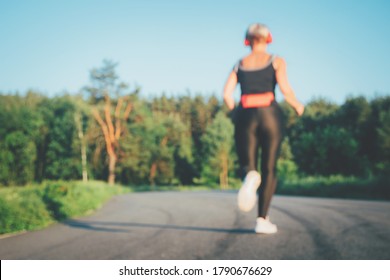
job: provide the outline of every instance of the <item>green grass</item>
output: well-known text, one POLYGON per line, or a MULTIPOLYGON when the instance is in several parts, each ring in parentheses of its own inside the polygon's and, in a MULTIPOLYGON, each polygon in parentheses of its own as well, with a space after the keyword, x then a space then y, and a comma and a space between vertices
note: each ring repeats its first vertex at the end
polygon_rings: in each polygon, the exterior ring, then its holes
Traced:
POLYGON ((109 186, 105 183, 101 182, 90 182, 86 183, 78 182, 65 182, 57 181, 55 182, 45 182, 40 185, 34 185, 23 187, 9 187, 0 189, 0 234, 43 228, 52 223, 73 217, 87 214, 97 209, 112 196, 132 190, 118 186, 109 186))
MULTIPOLYGON (((338 198, 358 199, 379 200, 390 200, 390 180, 384 177, 370 178, 360 178, 349 176, 334 175, 332 176, 308 176, 304 177, 292 176, 286 176, 290 179, 279 178, 278 186, 276 190, 277 194, 301 196, 338 198)), ((216 182, 207 182, 201 181, 200 185, 192 186, 150 186, 146 185, 133 187, 132 190, 137 192, 142 191, 187 191, 210 190, 219 190, 221 186, 216 182)), ((234 178, 229 178, 229 190, 235 190, 239 189, 241 185, 241 180, 234 178)))
POLYGON ((384 177, 363 179, 351 176, 352 177, 348 177, 336 175, 327 177, 317 176, 312 176, 290 180, 281 180, 278 185, 277 192, 279 194, 320 197, 344 198, 359 199, 390 200, 390 180, 384 177))
POLYGON ((8 188, 0 190, 0 234, 40 228, 44 227, 50 224, 54 221, 41 197, 41 188, 37 187, 27 187, 25 188, 8 188))

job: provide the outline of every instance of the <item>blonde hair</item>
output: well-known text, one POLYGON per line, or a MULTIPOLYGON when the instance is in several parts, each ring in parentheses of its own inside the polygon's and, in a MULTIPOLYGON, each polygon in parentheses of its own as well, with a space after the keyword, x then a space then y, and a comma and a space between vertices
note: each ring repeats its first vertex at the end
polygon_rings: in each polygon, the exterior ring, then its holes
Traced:
POLYGON ((258 23, 254 23, 249 26, 246 32, 246 40, 249 40, 252 44, 254 40, 255 41, 263 39, 267 40, 270 34, 269 28, 266 25, 258 23))

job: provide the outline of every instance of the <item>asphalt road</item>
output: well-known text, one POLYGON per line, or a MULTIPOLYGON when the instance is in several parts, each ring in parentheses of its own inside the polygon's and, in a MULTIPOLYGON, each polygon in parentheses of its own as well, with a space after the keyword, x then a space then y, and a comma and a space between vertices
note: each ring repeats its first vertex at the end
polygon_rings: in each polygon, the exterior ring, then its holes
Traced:
POLYGON ((192 259, 359 259, 390 259, 390 203, 386 202, 309 198, 278 196, 274 197, 270 213, 271 220, 278 225, 279 231, 276 235, 260 235, 253 232, 257 210, 244 214, 238 210, 236 204, 236 192, 216 192, 158 192, 129 194, 115 197, 102 208, 91 216, 74 219, 52 226, 46 229, 9 237, 0 237, 0 259, 192 259))

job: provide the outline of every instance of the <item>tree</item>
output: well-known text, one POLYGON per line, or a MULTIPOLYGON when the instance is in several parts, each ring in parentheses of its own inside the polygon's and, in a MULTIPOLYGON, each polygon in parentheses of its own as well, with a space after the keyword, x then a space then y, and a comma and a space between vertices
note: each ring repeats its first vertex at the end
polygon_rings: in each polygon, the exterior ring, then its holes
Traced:
POLYGON ((213 111, 215 107, 214 100, 210 102, 203 97, 203 96, 198 94, 193 98, 191 106, 191 132, 193 144, 194 166, 195 173, 198 178, 201 174, 203 167, 202 168, 203 159, 202 154, 198 151, 203 151, 203 143, 201 138, 205 134, 207 126, 212 122, 213 118, 213 111))
POLYGON ((387 175, 390 170, 390 150, 389 152, 390 144, 390 95, 385 97, 379 97, 371 101, 371 113, 365 133, 370 140, 369 146, 370 150, 368 151, 369 159, 373 167, 374 173, 379 174, 383 174, 387 175))
POLYGON ((90 108, 87 103, 83 100, 81 95, 78 95, 71 99, 75 106, 74 119, 76 125, 78 138, 79 142, 81 163, 82 177, 83 182, 88 182, 88 173, 87 148, 88 150, 87 143, 87 138, 85 134, 88 124, 88 116, 90 113, 90 108))
POLYGON ((382 111, 379 116, 379 121, 380 125, 377 129, 379 144, 379 148, 382 153, 382 155, 379 160, 377 167, 383 174, 387 174, 388 176, 390 169, 390 111, 382 111))
POLYGON ((295 162, 294 161, 294 156, 293 156, 289 142, 289 138, 285 137, 281 145, 280 154, 277 164, 277 172, 280 178, 281 178, 285 180, 293 179, 297 178, 298 174, 298 168, 295 162))
POLYGON ((0 148, 3 152, 0 152, 0 157, 3 167, 0 174, 0 178, 3 184, 13 184, 22 185, 33 181, 34 177, 34 163, 36 155, 36 150, 35 143, 26 135, 21 131, 15 131, 6 135, 3 143, 0 143, 0 148))
POLYGON ((231 122, 222 111, 217 113, 215 118, 209 126, 207 127, 206 132, 201 139, 203 147, 203 159, 202 177, 214 181, 219 181, 220 187, 225 190, 228 186, 229 171, 232 171, 234 166, 235 154, 233 151, 233 145, 234 139, 233 134, 234 128, 231 122))
POLYGON ((93 86, 85 89, 90 93, 90 100, 95 107, 92 112, 94 117, 101 129, 102 135, 104 138, 108 159, 108 183, 112 185, 115 183, 115 170, 118 159, 118 155, 120 147, 119 143, 125 131, 128 118, 132 109, 131 98, 131 94, 138 94, 138 89, 131 93, 127 92, 128 88, 126 84, 118 82, 118 77, 115 71, 117 64, 110 61, 104 61, 102 67, 97 69, 93 69, 90 74, 90 78, 93 86))
POLYGON ((80 178, 81 173, 79 167, 80 163, 78 155, 78 145, 76 145, 77 135, 77 129, 74 117, 76 109, 74 104, 69 96, 64 96, 45 100, 40 105, 44 121, 45 133, 42 139, 42 150, 41 159, 43 162, 43 179, 59 179, 68 180, 80 178))
POLYGON ((184 163, 191 164, 192 160, 190 130, 189 126, 183 123, 179 113, 174 111, 172 104, 164 103, 168 100, 164 97, 156 98, 150 103, 138 101, 134 103, 135 109, 129 118, 128 128, 131 139, 125 138, 121 145, 123 155, 120 167, 122 180, 126 182, 139 183, 148 183, 152 185, 161 184, 171 184, 179 181, 182 182, 182 175, 180 166, 184 163), (167 107, 171 108, 169 112, 167 107))
POLYGON ((24 97, 8 95, 4 96, 0 95, 0 180, 0 184, 8 185, 13 184, 22 185, 34 181, 35 170, 34 165, 37 155, 35 142, 39 135, 39 127, 41 122, 41 118, 35 108, 35 102, 28 103, 28 99, 32 100, 31 96, 24 97))
POLYGON ((353 137, 350 132, 343 128, 331 125, 330 125, 323 128, 319 127, 312 131, 302 133, 298 138, 295 144, 295 159, 300 169, 307 174, 322 175, 330 175, 334 174, 349 175, 358 175, 361 170, 360 162, 356 160, 358 151, 358 143, 353 137))

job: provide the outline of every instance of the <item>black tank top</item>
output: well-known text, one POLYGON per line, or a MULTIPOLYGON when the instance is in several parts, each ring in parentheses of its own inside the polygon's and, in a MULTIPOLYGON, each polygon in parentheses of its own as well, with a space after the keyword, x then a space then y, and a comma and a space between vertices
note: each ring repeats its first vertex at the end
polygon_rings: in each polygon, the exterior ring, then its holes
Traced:
POLYGON ((255 94, 269 92, 273 92, 275 96, 276 77, 275 70, 273 66, 274 56, 272 56, 269 61, 265 66, 251 70, 242 69, 240 65, 241 64, 241 60, 235 65, 234 70, 237 75, 237 80, 240 84, 241 90, 241 95, 250 94, 255 94))

